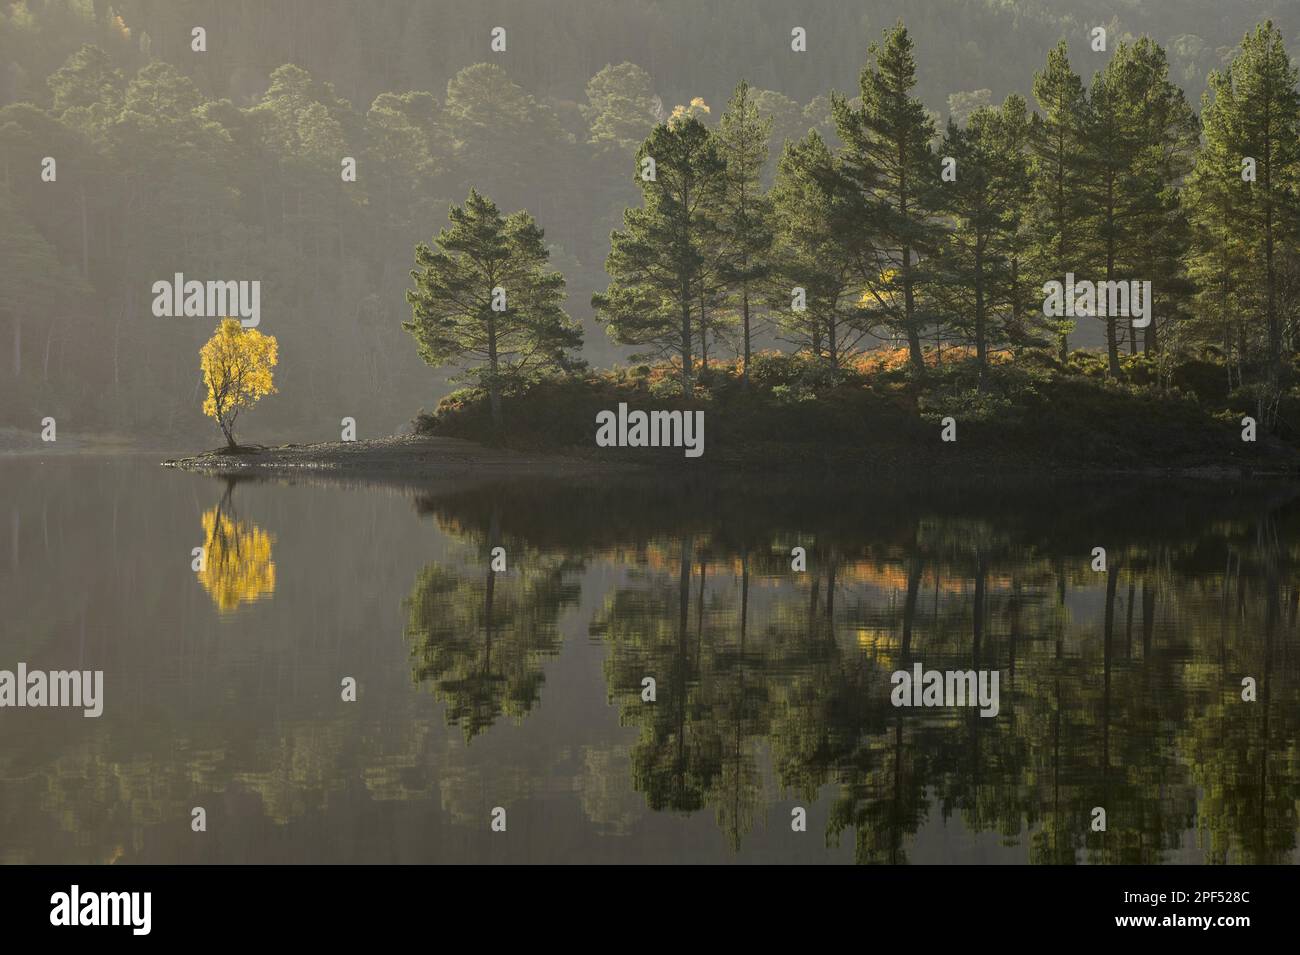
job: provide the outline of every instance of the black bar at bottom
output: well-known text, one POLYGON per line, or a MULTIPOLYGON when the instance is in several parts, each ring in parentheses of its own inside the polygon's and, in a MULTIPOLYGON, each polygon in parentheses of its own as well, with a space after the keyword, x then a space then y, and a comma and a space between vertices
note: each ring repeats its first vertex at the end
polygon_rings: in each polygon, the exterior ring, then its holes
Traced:
POLYGON ((785 929, 797 934, 850 926, 872 938, 899 936, 996 940, 1008 932, 1048 927, 1065 937, 1124 936, 1183 939, 1195 934, 1227 942, 1255 929, 1284 931, 1294 917, 1294 867, 1077 867, 1071 868, 961 867, 870 868, 810 873, 735 871, 694 884, 700 874, 686 867, 646 874, 627 869, 592 886, 589 874, 573 868, 561 874, 479 867, 0 867, 0 914, 8 934, 75 935, 77 942, 237 941, 285 938, 297 942, 373 941, 397 933, 420 933, 447 919, 461 931, 488 931, 498 945, 503 935, 528 932, 534 944, 553 944, 547 934, 558 927, 623 923, 629 941, 680 931, 686 918, 702 934, 725 932, 732 941, 750 935, 763 942, 785 929))

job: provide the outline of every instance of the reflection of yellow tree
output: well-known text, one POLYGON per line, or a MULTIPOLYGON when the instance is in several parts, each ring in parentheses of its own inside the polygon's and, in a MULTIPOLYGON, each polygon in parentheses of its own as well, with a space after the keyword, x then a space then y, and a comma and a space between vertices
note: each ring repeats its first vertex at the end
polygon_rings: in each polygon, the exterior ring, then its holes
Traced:
POLYGON ((229 489, 220 504, 202 514, 206 554, 201 568, 197 573, 199 581, 222 613, 236 609, 240 603, 253 601, 275 591, 275 565, 272 559, 273 536, 254 524, 239 521, 229 507, 229 489))

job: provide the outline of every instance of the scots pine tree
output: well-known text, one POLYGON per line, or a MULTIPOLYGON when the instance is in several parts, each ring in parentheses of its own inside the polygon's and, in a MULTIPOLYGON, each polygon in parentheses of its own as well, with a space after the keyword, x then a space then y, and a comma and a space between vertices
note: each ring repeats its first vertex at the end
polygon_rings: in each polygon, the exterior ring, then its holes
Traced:
POLYGON ((812 355, 834 372, 867 333, 866 313, 858 308, 853 294, 857 271, 856 252, 845 231, 836 225, 843 218, 844 194, 839 187, 840 171, 837 160, 815 129, 799 141, 786 142, 772 194, 775 241, 768 280, 772 303, 783 338, 812 355), (802 308, 792 307, 793 290, 802 289, 802 308))
MULTIPOLYGON (((1138 147, 1131 173, 1134 188, 1130 190, 1132 224, 1129 255, 1137 274, 1133 278, 1152 281, 1151 321, 1142 331, 1142 351, 1158 353, 1158 329, 1183 312, 1192 289, 1183 265, 1190 245, 1190 232, 1182 199, 1182 184, 1191 170, 1200 137, 1200 124, 1180 88, 1170 80, 1167 55, 1160 46, 1145 36, 1134 43, 1128 65, 1128 94, 1138 107, 1133 116, 1138 147)), ((1130 348, 1135 354, 1138 349, 1137 330, 1130 327, 1130 348)))
POLYGON ((920 336, 926 322, 917 299, 928 277, 923 257, 933 251, 941 237, 934 213, 940 201, 938 165, 930 144, 935 135, 934 123, 921 101, 911 95, 917 81, 912 41, 901 21, 885 33, 883 43, 870 46, 871 61, 860 73, 861 105, 853 107, 838 93, 833 100, 833 113, 843 146, 841 166, 852 208, 848 225, 857 240, 860 277, 886 328, 907 339, 911 367, 920 374, 926 369, 920 336))
MULTIPOLYGON (((1094 78, 1085 110, 1084 177, 1081 193, 1086 203, 1084 238, 1086 259, 1094 274, 1103 275, 1106 281, 1151 281, 1152 294, 1171 312, 1185 291, 1180 260, 1188 239, 1177 190, 1190 166, 1191 153, 1198 134, 1196 122, 1179 89, 1170 82, 1164 50, 1146 38, 1135 43, 1119 43, 1105 69, 1094 78)), ((1121 318, 1109 313, 1104 315, 1109 373, 1118 377, 1121 318)), ((1146 343, 1155 342, 1154 302, 1150 302, 1151 322, 1146 327, 1146 343)), ((1135 353, 1137 330, 1130 319, 1126 332, 1135 353)))
POLYGON ((1195 287, 1195 321, 1190 333, 1201 343, 1214 343, 1223 350, 1229 391, 1244 384, 1244 371, 1249 352, 1247 330, 1253 287, 1249 270, 1251 238, 1241 228, 1245 206, 1251 202, 1250 185, 1242 179, 1242 157, 1235 147, 1231 117, 1236 109, 1232 85, 1227 74, 1216 70, 1210 74, 1207 89, 1202 99, 1202 120, 1206 134, 1186 184, 1186 204, 1191 230, 1191 246, 1186 259, 1187 272, 1195 287))
POLYGON ((431 366, 460 365, 488 393, 493 424, 498 428, 502 425, 501 397, 506 388, 544 370, 567 370, 574 362, 569 353, 581 347, 581 327, 564 312, 564 276, 547 270, 549 255, 542 230, 524 210, 503 217, 491 200, 472 189, 464 205, 450 209, 451 227, 442 229, 432 247, 421 242, 415 250, 417 268, 410 273, 416 286, 405 293, 413 318, 403 324, 417 342, 421 357, 431 366))
MULTIPOLYGON (((1034 76, 1033 94, 1042 112, 1033 125, 1030 139, 1032 156, 1030 169, 1033 192, 1028 227, 1030 238, 1029 257, 1034 271, 1042 281, 1064 281, 1067 273, 1080 268, 1079 231, 1083 208, 1081 190, 1084 173, 1082 162, 1083 114, 1086 99, 1081 78, 1070 68, 1067 44, 1062 40, 1049 54, 1045 68, 1034 76)), ((1068 353, 1068 337, 1074 325, 1069 319, 1059 319, 1055 327, 1061 359, 1068 353)))
POLYGON ((605 292, 593 295, 592 303, 614 339, 622 344, 648 346, 654 356, 676 355, 681 363, 682 391, 688 398, 693 394, 694 374, 695 309, 698 304, 702 271, 715 228, 716 196, 725 167, 714 136, 697 117, 684 110, 655 128, 636 155, 637 180, 642 192, 642 205, 624 211, 624 228, 613 232, 605 269, 612 280, 605 292))
MULTIPOLYGON (((1232 230, 1245 257, 1238 267, 1258 289, 1250 310, 1251 336, 1263 340, 1263 378, 1270 396, 1278 390, 1283 356, 1283 316, 1279 260, 1283 248, 1294 244, 1300 231, 1300 93, 1297 89, 1297 70, 1291 63, 1278 30, 1268 21, 1246 36, 1225 76, 1212 87, 1216 95, 1215 109, 1205 116, 1205 138, 1229 161, 1235 156, 1238 164, 1231 190, 1238 195, 1232 230), (1252 160, 1251 176, 1246 174, 1247 159, 1252 160)), ((1268 416, 1269 406, 1261 402, 1260 412, 1268 416)))
MULTIPOLYGON (((1109 282, 1132 279, 1134 241, 1136 225, 1135 209, 1141 184, 1133 174, 1141 144, 1137 113, 1140 107, 1132 98, 1136 90, 1132 75, 1133 45, 1120 42, 1106 67, 1093 77, 1084 111, 1083 174, 1080 191, 1085 203, 1084 224, 1085 259, 1090 269, 1087 277, 1098 276, 1109 282)), ((1100 309, 1105 328, 1108 374, 1119 378, 1119 318, 1108 309, 1100 309)))
POLYGON ((937 293, 948 305, 955 325, 966 331, 974 345, 981 386, 985 379, 990 348, 1004 344, 1019 331, 1013 322, 1018 288, 1012 268, 1027 198, 1025 142, 1021 132, 1027 125, 1024 100, 1014 96, 1001 109, 976 108, 964 129, 950 121, 942 152, 956 161, 956 179, 944 183, 945 209, 954 224, 936 260, 936 270, 942 278, 937 293))
POLYGON ((768 255, 773 239, 770 218, 770 203, 761 186, 761 175, 768 157, 772 118, 761 116, 753 89, 743 80, 736 88, 722 116, 717 148, 724 165, 717 218, 723 249, 721 277, 740 316, 742 340, 742 382, 748 387, 752 347, 754 290, 763 281, 768 269, 768 255))

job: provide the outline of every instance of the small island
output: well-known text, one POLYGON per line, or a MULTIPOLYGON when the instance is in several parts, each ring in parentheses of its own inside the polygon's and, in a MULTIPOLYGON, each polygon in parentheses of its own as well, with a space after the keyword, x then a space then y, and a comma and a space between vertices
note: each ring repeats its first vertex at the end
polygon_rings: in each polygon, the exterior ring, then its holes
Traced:
POLYGON ((303 470, 388 473, 416 479, 454 474, 577 473, 626 468, 845 475, 1168 474, 1227 476, 1300 475, 1300 395, 1295 334, 1294 182, 1300 158, 1268 147, 1300 126, 1296 79, 1277 30, 1267 22, 1246 36, 1227 71, 1214 74, 1199 117, 1170 76, 1164 50, 1147 38, 1122 43, 1088 87, 1071 68, 1065 44, 1053 48, 1032 84, 1038 112, 1016 93, 940 127, 918 98, 912 40, 901 21, 870 48, 856 98, 830 95, 834 137, 814 129, 785 143, 771 173, 772 119, 749 84, 741 80, 718 119, 699 97, 663 116, 628 159, 641 204, 625 208, 604 263, 607 287, 590 298, 596 323, 628 353, 627 363, 597 371, 582 357, 585 324, 566 313, 566 289, 541 226, 527 210, 506 214, 473 187, 432 242, 416 245, 405 327, 423 361, 463 386, 414 418, 412 435, 341 443, 244 448, 234 438, 235 417, 275 391, 276 338, 225 319, 202 352, 207 414, 219 423, 227 447, 168 464, 226 473, 303 470), (1286 121, 1261 125, 1271 109, 1286 121))
POLYGON ((670 366, 643 366, 544 378, 501 395, 496 425, 490 396, 479 386, 459 390, 413 421, 413 433, 374 439, 277 446, 230 446, 167 462, 169 466, 222 474, 310 472, 412 478, 530 475, 559 476, 646 469, 800 473, 810 477, 926 473, 998 475, 1180 474, 1213 477, 1300 475, 1300 448, 1274 435, 1243 441, 1242 411, 1227 399, 1221 367, 1210 361, 1188 362, 1174 370, 1174 385, 1166 390, 1144 379, 1141 360, 1126 364, 1131 378, 1121 384, 1107 379, 1101 357, 1076 351, 1065 364, 1042 352, 1027 352, 1018 360, 995 363, 978 388, 973 359, 957 352, 919 381, 882 353, 843 371, 833 387, 818 389, 816 364, 780 354, 756 354, 747 386, 734 363, 714 363, 700 377, 690 401, 682 399, 670 366), (646 411, 703 411, 705 454, 694 460, 675 448, 597 447, 597 415, 622 405, 646 411))

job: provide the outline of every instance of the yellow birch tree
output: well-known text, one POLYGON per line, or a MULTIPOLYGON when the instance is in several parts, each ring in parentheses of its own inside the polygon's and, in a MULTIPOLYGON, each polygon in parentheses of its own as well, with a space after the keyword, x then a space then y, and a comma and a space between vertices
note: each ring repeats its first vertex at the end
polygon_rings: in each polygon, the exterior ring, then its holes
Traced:
POLYGON ((276 393, 271 372, 277 362, 277 339, 250 328, 244 328, 237 319, 227 318, 222 320, 211 339, 200 349, 201 367, 208 392, 203 408, 204 413, 217 421, 231 449, 238 447, 234 438, 234 424, 240 410, 251 407, 265 395, 276 393))

